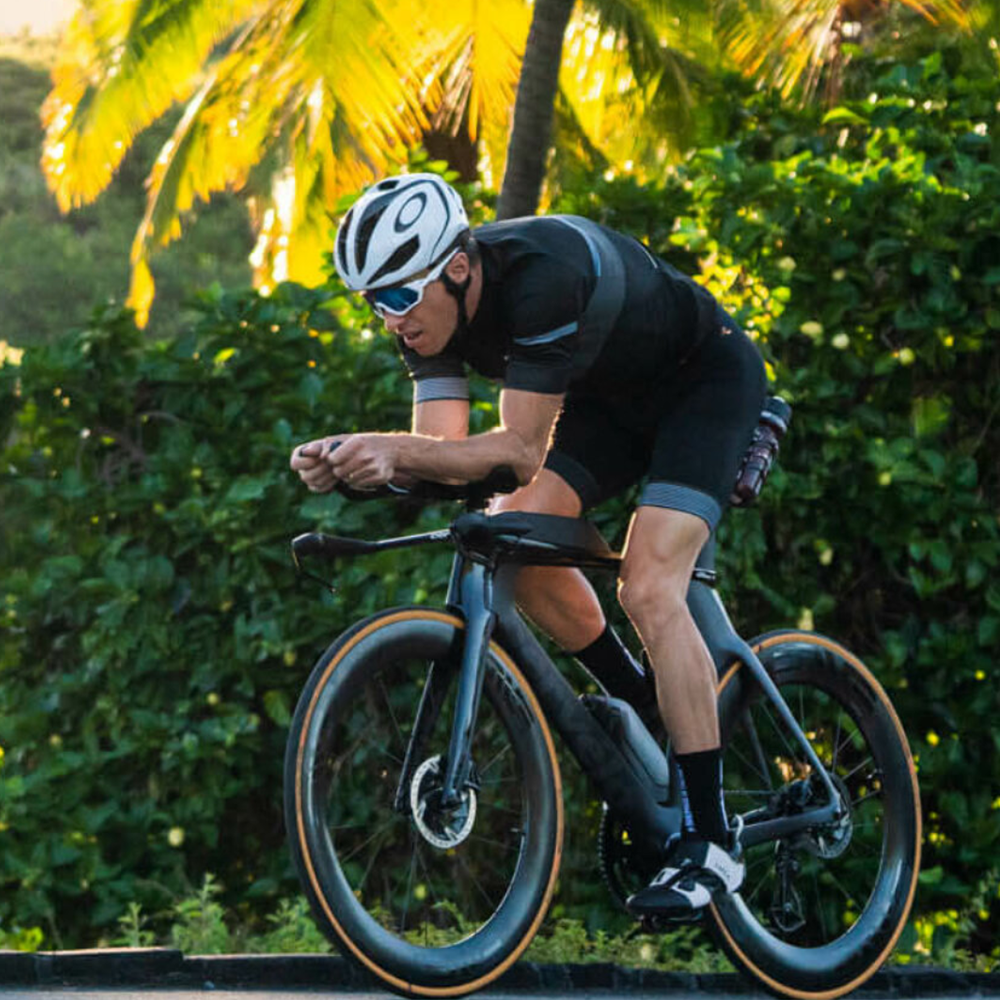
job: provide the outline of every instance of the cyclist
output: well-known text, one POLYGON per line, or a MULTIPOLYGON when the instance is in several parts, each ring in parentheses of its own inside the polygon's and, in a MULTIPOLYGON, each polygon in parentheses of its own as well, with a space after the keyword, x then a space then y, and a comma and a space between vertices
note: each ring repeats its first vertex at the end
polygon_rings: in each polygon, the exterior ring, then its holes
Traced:
MULTIPOLYGON (((521 487, 494 507, 572 517, 644 479, 624 548, 618 595, 644 646, 655 675, 656 700, 682 776, 686 831, 651 884, 628 900, 635 915, 686 916, 706 905, 714 891, 738 889, 744 878, 737 833, 728 828, 721 791, 721 755, 713 663, 684 601, 695 561, 721 516, 765 398, 764 366, 754 345, 704 288, 650 253, 640 242, 580 217, 562 216, 521 218, 471 229, 459 194, 436 175, 416 174, 384 179, 362 195, 339 225, 334 254, 337 270, 349 289, 360 291, 396 339, 415 386, 411 432, 332 435, 296 447, 290 465, 312 491, 328 492, 340 479, 359 489, 409 477, 464 481, 482 478, 498 465, 513 467, 521 487), (468 435, 467 367, 500 382, 500 426, 484 434, 468 435)), ((649 696, 643 671, 608 625, 593 590, 579 569, 523 567, 515 595, 527 615, 616 695, 639 705, 649 696)))

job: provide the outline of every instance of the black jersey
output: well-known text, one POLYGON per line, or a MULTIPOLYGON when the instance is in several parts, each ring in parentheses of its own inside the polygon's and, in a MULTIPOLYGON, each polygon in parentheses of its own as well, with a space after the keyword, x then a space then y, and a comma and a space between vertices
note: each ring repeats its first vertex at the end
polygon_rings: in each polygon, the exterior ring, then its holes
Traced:
POLYGON ((582 390, 590 395, 621 396, 651 390, 690 354, 715 323, 716 305, 709 292, 652 254, 639 242, 585 219, 572 216, 542 216, 490 224, 473 230, 482 257, 483 289, 476 312, 467 329, 455 334, 443 352, 426 358, 403 346, 401 351, 415 381, 416 401, 467 397, 466 366, 508 388, 551 394, 582 390))

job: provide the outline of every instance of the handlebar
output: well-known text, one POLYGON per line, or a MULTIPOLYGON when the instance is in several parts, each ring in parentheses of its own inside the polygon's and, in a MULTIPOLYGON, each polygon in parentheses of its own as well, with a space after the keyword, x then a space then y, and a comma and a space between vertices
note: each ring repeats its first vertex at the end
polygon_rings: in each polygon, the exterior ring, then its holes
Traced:
MULTIPOLYGON (((508 466, 497 466, 483 479, 460 484, 448 484, 427 480, 417 480, 407 486, 388 484, 370 489, 354 488, 339 480, 334 489, 350 500, 369 500, 389 497, 427 500, 464 501, 467 511, 471 512, 484 510, 493 496, 515 491, 520 485, 512 468, 508 466)), ((409 547, 434 542, 448 541, 451 537, 450 528, 427 533, 383 540, 375 542, 311 533, 298 536, 292 541, 293 557, 299 571, 310 578, 320 579, 304 570, 301 561, 304 557, 319 556, 329 559, 343 555, 352 556, 395 548, 409 547)), ((334 450, 340 442, 332 442, 329 451, 334 450)))
MULTIPOLYGON (((405 487, 390 483, 369 489, 353 487, 339 480, 334 488, 342 495, 353 501, 373 500, 389 497, 426 500, 464 501, 469 510, 479 510, 485 508, 494 495, 513 493, 520 485, 512 467, 504 465, 495 467, 482 479, 459 484, 449 484, 428 480, 417 480, 405 487)), ((341 442, 332 442, 328 451, 334 451, 341 442)))

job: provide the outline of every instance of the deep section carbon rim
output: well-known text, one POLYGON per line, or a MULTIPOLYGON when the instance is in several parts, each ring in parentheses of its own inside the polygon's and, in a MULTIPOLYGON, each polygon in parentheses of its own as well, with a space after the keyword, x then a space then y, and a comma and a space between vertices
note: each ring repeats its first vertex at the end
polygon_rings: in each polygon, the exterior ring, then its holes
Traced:
MULTIPOLYGON (((761 654, 790 709, 833 781, 845 808, 841 818, 779 840, 746 849, 746 880, 738 896, 718 899, 715 911, 723 943, 755 977, 775 992, 796 996, 834 996, 858 985, 884 961, 908 914, 919 863, 919 806, 912 763, 903 733, 884 693, 864 667, 828 639, 802 635, 777 637, 761 654)), ((724 688, 721 703, 725 748, 725 796, 728 813, 743 815, 748 822, 792 815, 827 802, 825 787, 786 725, 741 668, 728 694, 724 688)))
POLYGON ((446 617, 401 616, 334 647, 321 662, 297 712, 289 758, 295 790, 289 805, 289 820, 294 829, 296 860, 321 925, 341 945, 399 991, 445 995, 463 992, 526 946, 552 893, 562 828, 558 778, 550 736, 512 667, 494 654, 490 656, 472 748, 473 767, 456 803, 442 803, 440 789, 457 685, 454 664, 461 634, 446 617))

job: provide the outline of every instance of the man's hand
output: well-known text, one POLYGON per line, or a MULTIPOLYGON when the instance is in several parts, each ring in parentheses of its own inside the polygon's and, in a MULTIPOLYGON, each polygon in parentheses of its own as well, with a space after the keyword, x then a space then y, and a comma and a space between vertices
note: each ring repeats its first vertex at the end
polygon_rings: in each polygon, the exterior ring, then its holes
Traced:
POLYGON ((335 437, 327 437, 305 443, 295 448, 291 454, 290 466, 293 471, 297 472, 301 480, 312 492, 323 493, 331 491, 335 486, 338 478, 327 460, 331 444, 338 442, 343 438, 335 437))
POLYGON ((337 448, 326 453, 326 461, 336 478, 347 482, 351 487, 363 489, 384 485, 394 479, 396 475, 400 441, 407 435, 367 433, 353 435, 340 442, 337 448))

